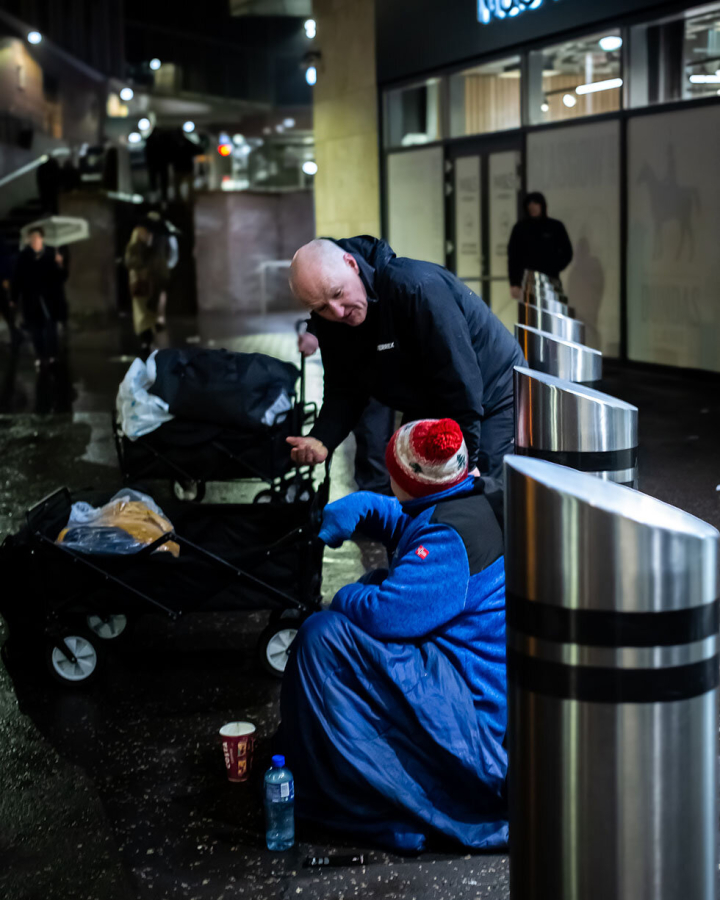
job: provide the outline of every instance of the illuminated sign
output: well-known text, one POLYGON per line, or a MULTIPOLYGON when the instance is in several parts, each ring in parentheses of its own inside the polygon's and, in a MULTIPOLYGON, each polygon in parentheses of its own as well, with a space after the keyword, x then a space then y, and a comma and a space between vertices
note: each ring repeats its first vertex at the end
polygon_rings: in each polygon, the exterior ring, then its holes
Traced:
POLYGON ((482 24, 487 24, 496 19, 499 20, 515 17, 526 11, 540 8, 544 2, 555 2, 555 0, 478 0, 478 19, 482 24))

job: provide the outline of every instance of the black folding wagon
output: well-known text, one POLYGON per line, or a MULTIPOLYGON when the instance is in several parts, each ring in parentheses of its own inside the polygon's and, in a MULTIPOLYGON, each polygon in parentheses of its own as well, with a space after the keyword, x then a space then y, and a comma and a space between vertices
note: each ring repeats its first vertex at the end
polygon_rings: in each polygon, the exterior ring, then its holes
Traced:
POLYGON ((315 492, 312 470, 309 466, 296 466, 291 457, 291 448, 286 439, 306 432, 314 423, 317 413, 317 404, 306 402, 305 379, 305 361, 302 356, 298 373, 299 389, 290 396, 290 409, 279 416, 273 424, 244 429, 183 418, 176 418, 163 424, 154 431, 132 440, 123 431, 115 411, 113 415, 113 433, 121 474, 125 484, 146 484, 153 481, 169 482, 175 497, 180 500, 199 502, 204 498, 207 482, 257 481, 266 487, 255 495, 255 503, 309 501, 315 492))
POLYGON ((25 527, 2 543, 0 558, 6 584, 22 585, 22 592, 2 591, 0 611, 10 629, 6 653, 42 655, 50 676, 67 686, 84 684, 98 676, 105 655, 128 631, 133 618, 152 612, 176 619, 186 612, 271 609, 270 621, 261 636, 257 650, 259 662, 269 674, 281 677, 288 657, 288 650, 302 621, 320 608, 323 546, 317 535, 322 509, 329 495, 328 473, 311 500, 285 504, 178 504, 164 510, 174 529, 136 553, 124 555, 84 554, 56 540, 68 521, 73 501, 81 498, 98 507, 108 501, 109 495, 72 496, 67 488, 61 488, 28 510, 25 527), (157 550, 169 540, 180 546, 179 557, 157 550))

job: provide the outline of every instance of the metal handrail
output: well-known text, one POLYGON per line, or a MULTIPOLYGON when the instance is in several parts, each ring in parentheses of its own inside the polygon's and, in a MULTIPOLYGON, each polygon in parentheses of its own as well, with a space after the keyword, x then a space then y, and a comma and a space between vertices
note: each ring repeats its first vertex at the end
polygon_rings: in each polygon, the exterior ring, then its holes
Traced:
POLYGON ((66 148, 55 148, 48 154, 44 154, 5 176, 0 179, 0 188, 21 176, 30 172, 37 168, 49 160, 51 156, 65 156, 70 154, 70 149, 66 148))

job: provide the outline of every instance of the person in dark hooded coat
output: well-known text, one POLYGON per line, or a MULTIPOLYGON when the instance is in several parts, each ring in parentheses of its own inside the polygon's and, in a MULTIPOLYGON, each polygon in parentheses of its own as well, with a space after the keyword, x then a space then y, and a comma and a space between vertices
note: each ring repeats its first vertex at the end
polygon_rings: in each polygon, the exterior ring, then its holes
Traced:
POLYGON ((573 260, 573 249, 566 228, 562 222, 548 217, 546 199, 542 193, 534 192, 526 196, 524 204, 526 216, 514 226, 508 246, 508 270, 511 292, 516 299, 520 297, 523 274, 525 270, 529 270, 542 273, 554 279, 559 279, 560 274, 573 260))
POLYGON ((402 413, 405 421, 450 417, 459 423, 466 441, 471 469, 500 479, 504 454, 511 453, 514 440, 513 367, 525 363, 518 343, 482 300, 457 277, 439 265, 397 256, 386 242, 366 235, 337 241, 320 239, 303 246, 295 255, 291 270, 291 286, 296 297, 309 309, 324 363, 324 405, 309 436, 289 438, 296 464, 319 464, 344 440, 357 423, 370 398, 402 413))

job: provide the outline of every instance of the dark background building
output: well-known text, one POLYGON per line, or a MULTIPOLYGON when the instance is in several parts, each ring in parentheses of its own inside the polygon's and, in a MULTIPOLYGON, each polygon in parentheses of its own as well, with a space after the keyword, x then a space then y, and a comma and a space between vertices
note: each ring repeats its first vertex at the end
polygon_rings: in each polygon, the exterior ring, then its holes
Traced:
POLYGON ((545 191, 552 215, 564 220, 574 243, 575 259, 564 280, 578 315, 589 324, 591 340, 607 355, 649 363, 720 371, 720 301, 716 286, 720 279, 716 237, 720 230, 720 172, 716 163, 720 137, 720 3, 652 3, 647 0, 516 0, 512 11, 494 0, 462 0, 440 5, 430 1, 386 0, 376 3, 377 73, 382 111, 382 197, 384 230, 397 252, 447 264, 485 297, 509 328, 517 320, 506 277, 506 243, 526 191, 545 191))

